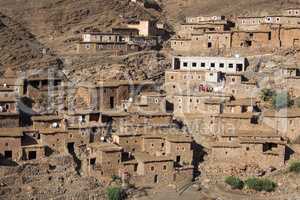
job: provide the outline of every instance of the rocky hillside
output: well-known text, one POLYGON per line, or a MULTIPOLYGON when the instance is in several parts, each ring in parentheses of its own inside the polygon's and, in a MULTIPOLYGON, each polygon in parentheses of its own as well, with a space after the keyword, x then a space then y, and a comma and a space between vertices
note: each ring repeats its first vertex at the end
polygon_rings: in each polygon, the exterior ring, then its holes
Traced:
POLYGON ((46 47, 36 40, 35 36, 31 33, 19 23, 4 15, 0 13, 0 64, 4 65, 9 65, 13 67, 17 67, 20 69, 24 69, 32 67, 37 65, 41 67, 49 65, 57 65, 58 63, 55 56, 51 55, 50 51, 48 51, 46 47), (46 62, 48 64, 42 66, 39 64, 46 62), (44 48, 44 54, 42 53, 44 48))
POLYGON ((43 43, 57 52, 65 53, 67 47, 72 48, 74 40, 78 40, 80 34, 86 30, 95 29, 102 31, 109 30, 114 25, 121 23, 123 19, 133 17, 150 19, 151 18, 163 18, 159 12, 152 9, 148 10, 137 4, 132 3, 128 0, 82 0, 78 1, 72 0, 20 0, 0 0, 0 11, 11 17, 17 21, 23 24, 43 43), (22 6, 20 6, 20 2, 22 2, 22 6))

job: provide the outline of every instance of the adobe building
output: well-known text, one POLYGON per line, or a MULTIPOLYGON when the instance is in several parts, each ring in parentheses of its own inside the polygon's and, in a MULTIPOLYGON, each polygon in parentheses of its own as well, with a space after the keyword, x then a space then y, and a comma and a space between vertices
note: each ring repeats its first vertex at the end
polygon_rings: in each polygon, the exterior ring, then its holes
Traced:
POLYGON ((111 178, 111 176, 115 175, 117 176, 119 172, 119 167, 122 161, 122 153, 123 149, 120 147, 114 144, 108 143, 102 143, 98 142, 96 143, 92 143, 87 146, 87 158, 82 160, 85 162, 83 163, 84 167, 83 168, 88 175, 90 175, 101 178, 102 177, 111 178))
POLYGON ((151 89, 155 86, 155 83, 151 81, 127 81, 109 81, 101 82, 96 85, 90 85, 82 84, 78 86, 75 94, 77 102, 81 102, 85 105, 86 109, 103 111, 120 110, 124 110, 124 102, 130 100, 128 99, 133 98, 141 92, 151 89))
POLYGON ((147 37, 151 36, 155 36, 157 32, 156 27, 156 22, 152 20, 130 20, 126 22, 128 28, 135 29, 139 30, 139 36, 147 37))
POLYGON ((226 113, 235 113, 256 112, 260 111, 260 102, 258 99, 254 98, 240 98, 242 99, 237 99, 227 102, 224 104, 224 108, 223 112, 226 113))
POLYGON ((182 115, 191 114, 218 114, 222 113, 223 107, 223 103, 230 100, 232 96, 231 95, 227 95, 223 93, 209 93, 205 94, 198 94, 200 95, 193 94, 179 95, 175 95, 172 102, 173 102, 174 106, 174 115, 178 116, 182 115))
POLYGON ((232 73, 233 74, 237 74, 245 71, 247 66, 247 60, 244 58, 237 58, 215 57, 174 57, 172 60, 172 69, 165 72, 165 89, 168 95, 173 94, 192 93, 190 94, 213 92, 223 92, 225 85, 226 74, 232 73))
POLYGON ((299 88, 300 80, 300 72, 297 63, 290 65, 285 65, 280 67, 280 77, 284 78, 283 79, 283 82, 280 84, 278 86, 287 90, 292 97, 298 97, 300 94, 300 86, 299 88))
POLYGON ((127 43, 130 41, 130 36, 126 35, 122 35, 117 33, 108 33, 92 32, 90 33, 86 33, 82 35, 82 40, 81 42, 77 44, 77 52, 80 53, 96 53, 99 51, 109 50, 113 50, 123 52, 137 51, 140 48, 136 45, 127 43))
POLYGON ((296 140, 299 136, 299 131, 298 124, 300 121, 300 110, 297 108, 288 108, 286 109, 282 109, 278 111, 274 110, 267 110, 263 112, 262 113, 262 120, 263 124, 269 127, 274 129, 283 137, 287 137, 291 140, 296 140))
POLYGON ((142 146, 143 137, 141 133, 113 133, 112 135, 112 139, 114 143, 120 146, 124 149, 125 152, 133 153, 142 151, 142 146))
POLYGON ((260 89, 256 81, 255 80, 246 78, 243 74, 244 73, 227 73, 225 76, 224 86, 222 89, 225 93, 233 95, 234 97, 238 99, 241 98, 252 98, 256 97, 259 93, 260 89))
POLYGON ((193 159, 193 149, 192 147, 193 143, 193 139, 191 136, 183 134, 167 134, 165 138, 165 151, 166 155, 171 156, 177 165, 192 165, 193 159))
POLYGON ((286 146, 287 142, 273 130, 266 130, 259 125, 256 129, 254 125, 251 129, 237 130, 234 132, 225 132, 225 134, 218 137, 218 141, 212 145, 212 160, 214 164, 219 163, 225 163, 232 166, 234 165, 237 166, 256 165, 263 169, 267 169, 271 167, 279 168, 284 166, 285 160, 286 146))
POLYGON ((23 95, 24 86, 24 82, 23 79, 17 77, 17 75, 15 71, 14 72, 11 66, 9 66, 5 71, 3 76, 0 80, 0 97, 15 98, 17 98, 23 95))
POLYGON ((66 130, 66 126, 64 118, 62 116, 54 115, 44 115, 40 116, 32 116, 33 126, 32 125, 33 130, 31 131, 37 134, 38 142, 40 144, 45 145, 55 152, 61 153, 65 153, 66 151, 67 145, 66 140, 68 137, 68 133, 66 130))
POLYGON ((136 112, 140 111, 145 112, 166 112, 166 103, 167 105, 166 98, 166 94, 159 92, 151 91, 153 92, 142 92, 132 101, 134 102, 128 102, 126 106, 125 105, 125 110, 129 111, 130 112, 136 112))
POLYGON ((0 160, 11 160, 17 162, 21 159, 22 155, 21 138, 23 135, 22 129, 20 128, 15 127, 13 128, 0 128, 0 160))
POLYGON ((36 160, 40 160, 44 158, 45 158, 46 154, 45 147, 46 149, 46 146, 38 144, 34 144, 32 145, 22 145, 22 160, 25 161, 36 160))

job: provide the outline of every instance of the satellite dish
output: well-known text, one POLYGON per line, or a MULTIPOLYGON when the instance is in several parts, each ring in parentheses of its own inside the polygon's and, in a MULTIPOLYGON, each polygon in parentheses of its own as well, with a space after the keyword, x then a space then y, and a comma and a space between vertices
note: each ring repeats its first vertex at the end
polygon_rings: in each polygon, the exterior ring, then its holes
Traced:
POLYGON ((54 122, 52 125, 53 128, 58 128, 59 126, 57 122, 54 122))
POLYGON ((102 140, 100 141, 105 141, 105 138, 103 137, 99 138, 102 140))
POLYGON ((7 84, 5 83, 2 85, 5 87, 7 87, 7 84))
POLYGON ((239 54, 235 54, 235 58, 240 58, 240 55, 239 54))

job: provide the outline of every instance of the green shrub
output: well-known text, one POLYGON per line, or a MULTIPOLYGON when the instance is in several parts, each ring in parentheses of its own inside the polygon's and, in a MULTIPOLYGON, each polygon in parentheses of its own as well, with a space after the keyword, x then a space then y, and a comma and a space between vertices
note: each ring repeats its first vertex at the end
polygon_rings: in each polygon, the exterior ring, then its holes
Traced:
POLYGON ((225 182, 229 185, 230 185, 232 189, 242 189, 244 186, 244 184, 242 180, 241 180, 237 177, 231 176, 229 176, 225 178, 225 182))
POLYGON ((270 180, 266 179, 250 178, 246 180, 245 183, 248 188, 251 189, 258 191, 265 191, 269 192, 274 191, 277 186, 277 184, 270 180))
POLYGON ((122 200, 122 189, 118 187, 109 187, 106 192, 107 194, 108 200, 122 200))
POLYGON ((286 92, 282 92, 280 93, 276 93, 276 94, 272 96, 272 102, 273 108, 278 109, 290 107, 292 104, 293 106, 293 101, 291 99, 290 95, 286 92))
POLYGON ((112 181, 121 180, 121 178, 120 177, 116 175, 112 175, 111 177, 112 181))
POLYGON ((298 162, 294 162, 290 164, 289 169, 290 172, 300 173, 300 161, 296 161, 298 162))

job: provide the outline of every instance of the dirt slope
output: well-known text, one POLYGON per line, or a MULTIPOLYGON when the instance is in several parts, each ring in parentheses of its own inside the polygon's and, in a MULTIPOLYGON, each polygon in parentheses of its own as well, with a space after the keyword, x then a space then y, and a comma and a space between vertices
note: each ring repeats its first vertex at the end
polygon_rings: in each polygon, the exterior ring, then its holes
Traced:
POLYGON ((53 64, 57 64, 56 57, 48 54, 43 55, 42 53, 45 48, 40 42, 38 42, 34 36, 18 23, 6 16, 0 13, 0 64, 5 66, 6 65, 11 65, 19 68, 23 67, 25 69, 35 65, 41 62, 50 62, 53 64))

